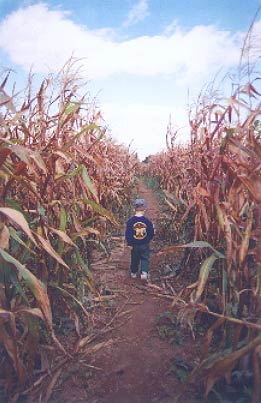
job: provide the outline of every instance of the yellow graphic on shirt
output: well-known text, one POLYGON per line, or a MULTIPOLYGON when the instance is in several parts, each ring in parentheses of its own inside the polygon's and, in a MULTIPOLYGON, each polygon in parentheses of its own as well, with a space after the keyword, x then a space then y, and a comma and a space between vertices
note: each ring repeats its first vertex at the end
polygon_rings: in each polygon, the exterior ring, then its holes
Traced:
POLYGON ((133 235, 135 239, 142 240, 146 238, 147 234, 147 225, 145 223, 141 222, 136 222, 133 226, 134 234, 135 235, 133 235))

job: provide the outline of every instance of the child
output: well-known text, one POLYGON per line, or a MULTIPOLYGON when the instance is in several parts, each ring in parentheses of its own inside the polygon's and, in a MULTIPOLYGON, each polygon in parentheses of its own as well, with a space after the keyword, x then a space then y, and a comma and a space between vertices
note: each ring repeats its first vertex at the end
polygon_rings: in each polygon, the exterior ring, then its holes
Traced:
POLYGON ((141 263, 141 280, 148 280, 149 264, 149 259, 150 251, 149 244, 154 235, 154 228, 152 222, 146 217, 144 215, 147 205, 146 201, 143 199, 136 199, 134 203, 135 215, 128 220, 126 224, 125 238, 128 246, 132 246, 131 255, 131 263, 130 267, 131 273, 131 278, 136 278, 139 266, 139 263, 141 263))

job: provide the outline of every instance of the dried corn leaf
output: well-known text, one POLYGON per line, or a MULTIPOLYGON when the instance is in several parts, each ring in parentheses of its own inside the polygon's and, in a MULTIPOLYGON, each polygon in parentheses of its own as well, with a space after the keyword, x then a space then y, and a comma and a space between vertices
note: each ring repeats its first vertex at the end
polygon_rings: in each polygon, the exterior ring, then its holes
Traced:
POLYGON ((205 286, 208 279, 210 270, 212 269, 215 262, 218 258, 216 254, 214 253, 206 259, 205 260, 202 265, 200 269, 197 287, 195 297, 195 302, 197 302, 199 300, 201 296, 204 291, 205 286))
POLYGON ((17 226, 22 229, 34 244, 36 244, 35 240, 27 222, 22 213, 16 210, 12 209, 8 207, 0 207, 0 213, 4 214, 7 217, 17 226))
POLYGON ((51 244, 48 240, 44 238, 40 235, 36 233, 35 234, 36 238, 37 237, 45 251, 50 255, 59 263, 63 266, 69 269, 69 267, 59 255, 53 248, 51 244))

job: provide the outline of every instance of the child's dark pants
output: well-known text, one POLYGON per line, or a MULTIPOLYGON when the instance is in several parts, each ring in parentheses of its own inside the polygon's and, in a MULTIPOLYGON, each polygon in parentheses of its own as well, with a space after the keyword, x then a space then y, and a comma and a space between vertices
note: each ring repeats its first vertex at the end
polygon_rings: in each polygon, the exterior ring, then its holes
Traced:
POLYGON ((149 260, 150 252, 149 243, 145 243, 147 244, 138 245, 134 245, 132 248, 131 253, 131 272, 133 273, 137 273, 139 266, 140 262, 141 264, 141 271, 144 272, 148 273, 149 269, 149 260))

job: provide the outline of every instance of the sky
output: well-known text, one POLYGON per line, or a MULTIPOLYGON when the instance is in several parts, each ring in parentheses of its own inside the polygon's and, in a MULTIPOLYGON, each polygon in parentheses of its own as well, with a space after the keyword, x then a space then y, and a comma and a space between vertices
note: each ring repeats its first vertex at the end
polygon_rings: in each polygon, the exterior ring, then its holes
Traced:
MULTIPOLYGON (((81 61, 81 74, 88 82, 88 89, 100 109, 106 125, 117 142, 129 146, 141 159, 164 150, 166 146, 165 139, 168 124, 171 120, 173 130, 177 130, 177 141, 181 143, 187 142, 189 137, 188 116, 188 108, 198 96, 201 90, 217 76, 222 80, 227 72, 237 68, 244 38, 261 4, 261 0, 108 0, 48 0, 42 1, 20 0, 0 0, 0 73, 12 68, 12 80, 22 85, 31 71, 39 78, 59 71, 72 55, 81 61)), ((255 22, 256 36, 261 39, 261 16, 258 12, 255 22)), ((232 90, 228 85, 224 91, 232 90)))

